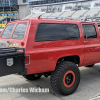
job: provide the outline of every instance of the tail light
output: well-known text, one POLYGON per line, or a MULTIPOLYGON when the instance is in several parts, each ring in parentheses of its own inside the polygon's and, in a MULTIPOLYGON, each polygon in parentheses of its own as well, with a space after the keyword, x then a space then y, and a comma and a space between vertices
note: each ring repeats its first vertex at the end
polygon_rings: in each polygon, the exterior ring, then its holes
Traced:
POLYGON ((24 46, 26 44, 23 42, 21 42, 21 46, 24 46))
POLYGON ((30 56, 29 55, 25 55, 25 63, 26 65, 30 64, 30 56))

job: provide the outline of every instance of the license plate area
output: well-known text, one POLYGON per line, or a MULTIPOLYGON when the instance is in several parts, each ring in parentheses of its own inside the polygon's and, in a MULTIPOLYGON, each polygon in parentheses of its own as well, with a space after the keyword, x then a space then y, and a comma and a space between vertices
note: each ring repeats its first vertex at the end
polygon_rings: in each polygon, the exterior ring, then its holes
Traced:
POLYGON ((14 63, 13 58, 8 58, 7 61, 7 66, 12 66, 14 63))

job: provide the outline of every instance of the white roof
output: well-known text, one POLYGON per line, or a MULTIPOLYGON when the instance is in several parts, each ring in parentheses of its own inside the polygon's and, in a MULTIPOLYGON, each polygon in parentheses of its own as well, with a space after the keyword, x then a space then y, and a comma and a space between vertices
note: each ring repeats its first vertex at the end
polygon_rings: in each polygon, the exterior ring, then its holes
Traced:
POLYGON ((50 13, 41 13, 31 14, 23 19, 30 18, 38 18, 41 14, 41 18, 55 18, 59 17, 59 19, 63 17, 69 17, 76 18, 80 18, 93 17, 99 17, 100 19, 100 7, 99 9, 95 9, 85 10, 71 11, 60 12, 50 13))
POLYGON ((95 17, 100 17, 100 12, 99 14, 95 17))
POLYGON ((100 9, 91 9, 85 13, 84 16, 85 17, 92 17, 99 13, 100 11, 100 9))
POLYGON ((83 16, 88 10, 79 10, 75 12, 71 17, 75 17, 78 18, 83 16))
POLYGON ((39 16, 45 14, 43 13, 38 13, 34 14, 31 14, 28 16, 23 19, 32 18, 38 18, 39 16))
POLYGON ((39 16, 45 14, 43 13, 35 13, 37 14, 32 14, 34 15, 30 18, 38 18, 39 16))
POLYGON ((33 14, 31 14, 29 15, 23 19, 31 18, 32 15, 33 17, 33 14))
POLYGON ((76 11, 65 11, 67 12, 63 12, 62 16, 61 14, 60 17, 68 17, 72 16, 75 12, 76 11))
POLYGON ((43 18, 47 18, 53 14, 51 13, 45 13, 40 17, 43 18))
POLYGON ((64 12, 54 12, 56 13, 52 13, 49 18, 52 18, 55 17, 53 18, 61 16, 64 12))

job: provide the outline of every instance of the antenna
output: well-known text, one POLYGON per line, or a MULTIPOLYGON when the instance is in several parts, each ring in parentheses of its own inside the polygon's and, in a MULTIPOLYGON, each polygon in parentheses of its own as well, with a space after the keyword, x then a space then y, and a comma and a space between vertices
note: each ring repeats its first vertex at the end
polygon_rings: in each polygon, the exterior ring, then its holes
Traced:
POLYGON ((42 15, 41 14, 38 18, 40 19, 42 15))

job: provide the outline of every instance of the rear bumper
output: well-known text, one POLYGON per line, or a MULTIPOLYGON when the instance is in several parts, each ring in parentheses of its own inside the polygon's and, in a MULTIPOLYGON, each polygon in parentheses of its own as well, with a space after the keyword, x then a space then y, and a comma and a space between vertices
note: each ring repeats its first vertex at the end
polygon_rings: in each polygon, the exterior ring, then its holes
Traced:
POLYGON ((3 76, 11 74, 19 73, 23 75, 27 73, 27 71, 25 69, 25 65, 24 61, 25 57, 24 58, 25 50, 24 48, 0 48, 0 76, 3 76))

